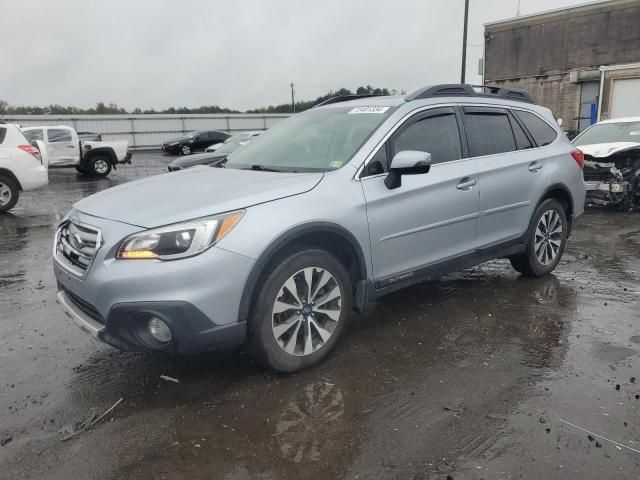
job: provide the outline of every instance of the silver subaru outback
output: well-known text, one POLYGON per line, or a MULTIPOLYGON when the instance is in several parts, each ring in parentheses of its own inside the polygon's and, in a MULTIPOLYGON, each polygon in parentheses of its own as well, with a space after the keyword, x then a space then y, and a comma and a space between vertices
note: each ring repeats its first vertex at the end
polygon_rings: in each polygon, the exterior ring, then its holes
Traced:
POLYGON ((556 268, 573 225, 584 206, 583 156, 565 137, 548 109, 535 105, 524 91, 441 84, 421 89, 407 96, 337 98, 283 121, 232 156, 219 168, 197 167, 177 173, 160 175, 112 188, 79 201, 60 224, 55 236, 54 269, 58 284, 57 300, 68 315, 85 331, 119 349, 192 353, 245 344, 257 361, 280 372, 293 372, 315 364, 329 354, 344 333, 353 311, 362 311, 371 300, 411 284, 495 258, 508 258, 516 270, 526 276, 543 276, 556 268))

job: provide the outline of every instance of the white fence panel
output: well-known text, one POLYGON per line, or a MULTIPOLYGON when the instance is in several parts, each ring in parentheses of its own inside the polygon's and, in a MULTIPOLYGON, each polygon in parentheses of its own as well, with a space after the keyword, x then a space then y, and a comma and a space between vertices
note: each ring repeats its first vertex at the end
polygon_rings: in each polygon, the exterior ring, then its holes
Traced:
POLYGON ((81 131, 101 133, 104 140, 127 140, 132 149, 150 149, 159 148, 164 141, 180 136, 187 132, 195 130, 221 130, 232 134, 237 132, 253 130, 265 130, 288 116, 287 114, 192 114, 185 115, 152 114, 145 115, 19 115, 2 118, 8 122, 23 125, 66 125, 81 131))

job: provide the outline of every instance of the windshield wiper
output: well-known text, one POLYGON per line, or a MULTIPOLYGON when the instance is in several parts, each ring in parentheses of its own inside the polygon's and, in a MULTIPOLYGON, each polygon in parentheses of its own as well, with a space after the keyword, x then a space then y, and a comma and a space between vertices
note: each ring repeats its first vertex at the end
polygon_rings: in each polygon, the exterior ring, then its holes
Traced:
POLYGON ((271 172, 281 172, 281 170, 276 169, 268 167, 258 164, 253 164, 255 165, 251 165, 250 170, 260 171, 271 172))

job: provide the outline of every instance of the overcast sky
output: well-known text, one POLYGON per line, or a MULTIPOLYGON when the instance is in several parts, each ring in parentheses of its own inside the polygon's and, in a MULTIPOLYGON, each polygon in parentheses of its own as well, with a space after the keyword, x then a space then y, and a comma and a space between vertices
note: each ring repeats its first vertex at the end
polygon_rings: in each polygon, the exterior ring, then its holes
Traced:
MULTIPOLYGON (((289 82, 294 81, 297 99, 311 99, 340 87, 353 88, 366 84, 409 91, 428 84, 459 81, 464 0, 108 0, 99 2, 86 0, 4 0, 0 16, 0 98, 14 105, 41 105, 53 103, 89 107, 99 101, 113 102, 127 109, 209 105, 214 104, 242 110, 290 101, 289 82)), ((483 23, 513 17, 519 0, 471 0, 468 57, 468 81, 479 83, 478 60, 482 56, 483 23)), ((521 0, 522 15, 583 3, 579 0, 521 0)))

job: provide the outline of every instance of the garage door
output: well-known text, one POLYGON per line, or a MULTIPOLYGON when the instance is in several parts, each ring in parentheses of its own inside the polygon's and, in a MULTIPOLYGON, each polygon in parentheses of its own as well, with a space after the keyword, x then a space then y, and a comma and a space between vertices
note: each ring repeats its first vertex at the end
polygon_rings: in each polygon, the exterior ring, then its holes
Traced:
POLYGON ((618 79, 613 81, 613 92, 610 111, 610 118, 617 118, 633 116, 640 116, 640 78, 631 78, 627 79, 618 79))

